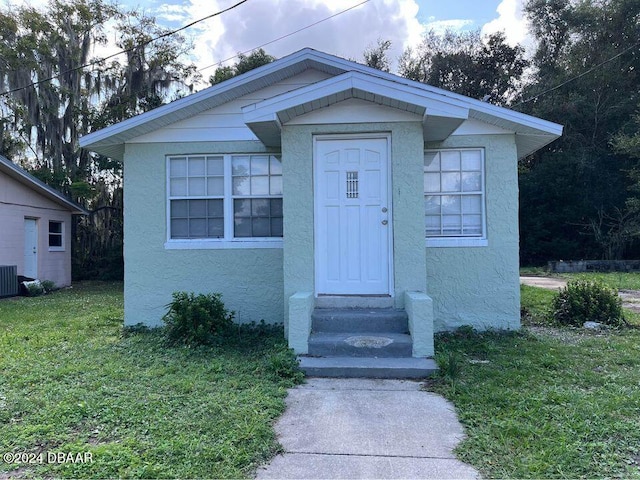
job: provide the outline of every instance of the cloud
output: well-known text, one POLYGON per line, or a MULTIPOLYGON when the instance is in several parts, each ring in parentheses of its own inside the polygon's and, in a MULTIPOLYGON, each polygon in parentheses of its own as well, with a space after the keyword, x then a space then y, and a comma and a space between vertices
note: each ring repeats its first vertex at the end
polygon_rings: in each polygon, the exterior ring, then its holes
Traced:
MULTIPOLYGON (((186 33, 194 42, 193 58, 196 63, 202 68, 256 47, 340 12, 350 6, 358 4, 360 0, 353 0, 347 3, 343 0, 264 0, 260 2, 248 2, 228 12, 193 26, 186 33)), ((365 49, 376 44, 378 39, 391 40, 390 58, 394 62, 407 45, 419 43, 423 28, 417 19, 418 5, 415 0, 376 0, 364 4, 354 9, 264 47, 268 53, 280 58, 305 47, 309 47, 347 58, 361 60, 365 49)), ((159 20, 174 21, 184 24, 229 6, 230 1, 191 0, 180 6, 166 4, 160 5, 154 13, 159 20)), ((215 66, 202 72, 206 76, 213 74, 215 66)))
POLYGON ((498 14, 498 18, 494 19, 487 23, 482 28, 482 34, 488 35, 500 31, 504 31, 508 43, 513 46, 517 44, 523 44, 526 46, 530 45, 532 41, 528 33, 528 22, 524 15, 523 10, 524 0, 502 0, 496 10, 498 14))
POLYGON ((437 21, 430 18, 428 23, 425 24, 425 30, 432 30, 438 34, 443 34, 447 31, 452 31, 456 32, 466 30, 475 23, 474 20, 468 19, 457 19, 441 20, 437 21))

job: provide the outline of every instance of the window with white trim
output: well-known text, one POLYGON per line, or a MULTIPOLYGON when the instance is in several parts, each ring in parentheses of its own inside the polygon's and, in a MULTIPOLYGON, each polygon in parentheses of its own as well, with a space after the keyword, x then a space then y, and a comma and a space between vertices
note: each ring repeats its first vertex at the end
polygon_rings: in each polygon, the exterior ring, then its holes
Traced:
POLYGON ((168 157, 168 240, 239 240, 281 238, 283 234, 282 197, 282 169, 280 155, 189 155, 168 157))
POLYGON ((425 237, 430 238, 485 238, 484 153, 483 149, 427 150, 424 155, 425 230, 425 237))
POLYGON ((54 221, 49 221, 48 238, 48 246, 50 251, 64 251, 64 222, 60 221, 54 221))

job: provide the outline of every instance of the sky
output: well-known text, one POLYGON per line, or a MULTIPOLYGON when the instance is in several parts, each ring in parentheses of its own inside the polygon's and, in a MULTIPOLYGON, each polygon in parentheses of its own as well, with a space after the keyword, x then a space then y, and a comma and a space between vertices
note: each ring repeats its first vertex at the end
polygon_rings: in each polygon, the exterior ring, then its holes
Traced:
MULTIPOLYGON (((522 17, 522 0, 369 0, 368 2, 305 30, 265 46, 267 52, 277 57, 281 57, 305 47, 310 47, 346 58, 361 60, 365 49, 374 46, 378 39, 391 40, 390 58, 395 61, 407 46, 418 45, 424 31, 430 29, 442 32, 447 29, 459 30, 480 29, 485 33, 504 30, 510 43, 522 42, 526 36, 526 24, 522 17)), ((192 27, 188 33, 194 38, 196 62, 205 76, 213 73, 216 67, 207 67, 241 52, 252 49, 361 3, 364 0, 249 0, 248 2, 225 14, 192 27)), ((169 27, 176 27, 233 4, 238 0, 156 0, 144 7, 157 16, 159 22, 166 22, 169 27)))
MULTIPOLYGON (((364 50, 375 45, 378 39, 391 40, 390 56, 394 71, 396 60, 406 47, 418 45, 423 32, 430 29, 441 32, 447 29, 458 30, 480 29, 484 34, 504 30, 510 43, 527 42, 526 23, 522 17, 522 0, 371 0, 344 13, 339 13, 364 1, 362 0, 250 0, 235 9, 189 28, 185 33, 194 43, 192 58, 205 78, 214 73, 216 64, 237 54, 257 47, 331 16, 336 16, 288 37, 263 46, 267 53, 279 58, 305 47, 309 47, 346 58, 361 60, 364 50)), ((235 4, 239 0, 119 0, 123 6, 139 7, 147 13, 156 17, 158 23, 169 28, 176 28, 235 4)), ((46 0, 0 0, 0 5, 25 3, 35 6, 46 4, 46 0)), ((115 50, 104 52, 96 52, 101 55, 115 50)))

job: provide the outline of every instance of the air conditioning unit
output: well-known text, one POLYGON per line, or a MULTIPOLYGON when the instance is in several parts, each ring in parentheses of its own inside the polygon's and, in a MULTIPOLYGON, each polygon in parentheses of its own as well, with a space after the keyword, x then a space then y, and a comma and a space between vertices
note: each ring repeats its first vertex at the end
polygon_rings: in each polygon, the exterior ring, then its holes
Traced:
POLYGON ((0 297, 6 297, 18 295, 18 287, 17 266, 0 266, 0 297))

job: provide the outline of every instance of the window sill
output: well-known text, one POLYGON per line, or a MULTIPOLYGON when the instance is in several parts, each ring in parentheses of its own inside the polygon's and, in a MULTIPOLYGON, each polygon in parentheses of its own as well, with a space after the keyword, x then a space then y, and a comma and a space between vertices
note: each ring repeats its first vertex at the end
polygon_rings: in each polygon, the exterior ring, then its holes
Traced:
POLYGON ((48 247, 48 251, 51 252, 64 252, 65 250, 65 248, 63 247, 48 247))
POLYGON ((165 250, 184 250, 217 249, 279 249, 283 248, 283 239, 230 240, 212 240, 170 240, 164 243, 165 250))
POLYGON ((484 238, 475 238, 453 237, 446 237, 444 238, 426 238, 426 247, 432 247, 436 248, 443 247, 488 247, 488 240, 484 238))

